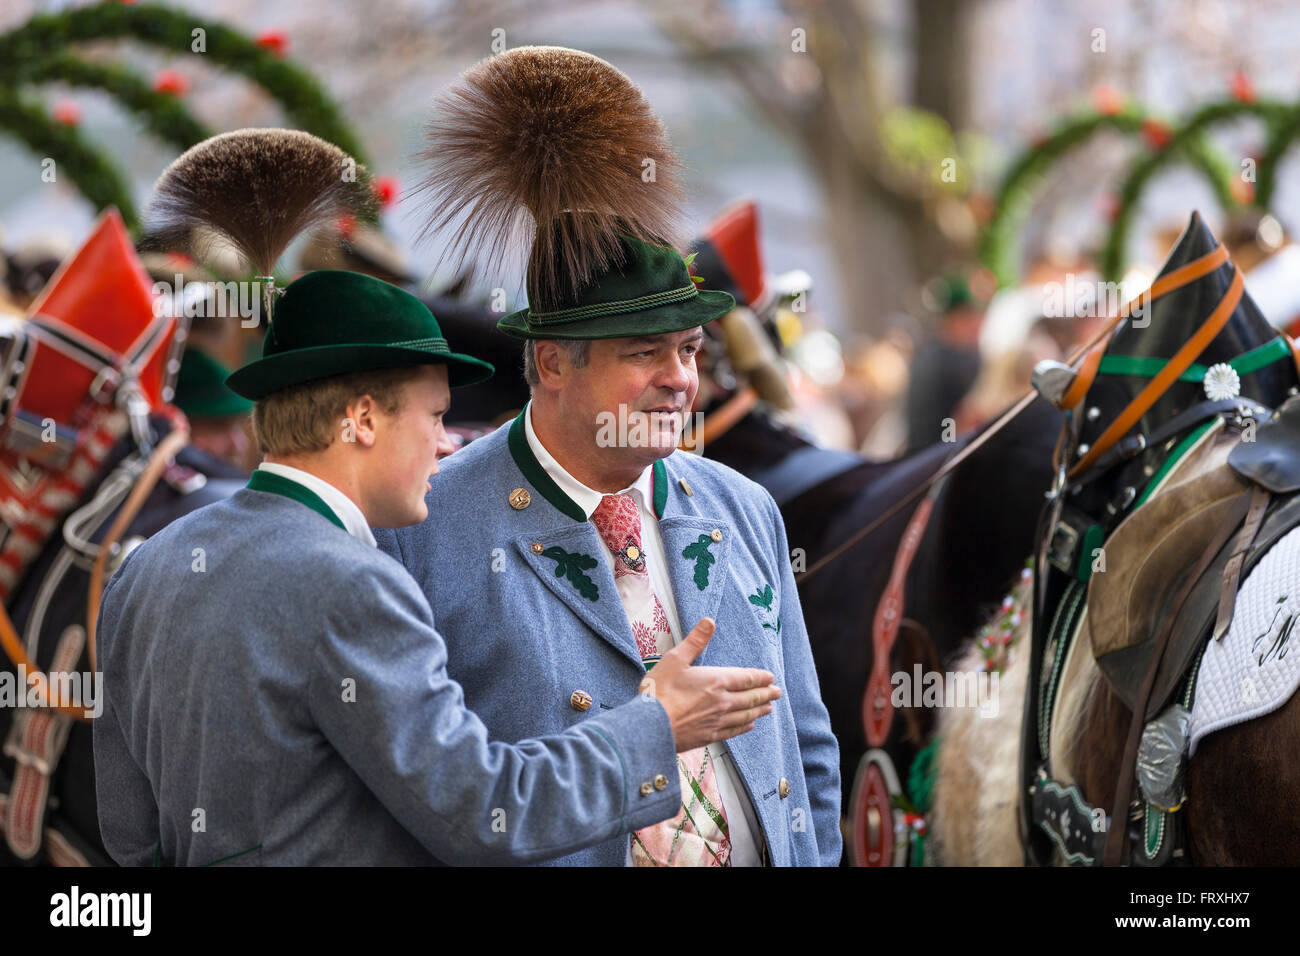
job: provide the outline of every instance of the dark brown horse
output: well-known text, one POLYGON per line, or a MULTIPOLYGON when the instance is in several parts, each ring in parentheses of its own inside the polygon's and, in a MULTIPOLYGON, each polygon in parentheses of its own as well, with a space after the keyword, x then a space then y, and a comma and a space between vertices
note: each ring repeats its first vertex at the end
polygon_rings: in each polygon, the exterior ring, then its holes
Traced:
MULTIPOLYGON (((1209 866, 1300 863, 1300 831, 1293 807, 1300 783, 1292 757, 1300 737, 1300 700, 1294 697, 1269 714, 1210 733, 1186 762, 1185 800, 1177 814, 1145 801, 1133 780, 1132 754, 1142 728, 1126 699, 1141 703, 1145 721, 1195 700, 1195 664, 1206 644, 1240 517, 1215 532, 1233 536, 1233 543, 1186 548, 1181 566, 1168 568, 1168 594, 1145 594, 1159 610, 1130 643, 1094 659, 1095 638, 1116 641, 1116 629, 1100 622, 1104 604, 1085 610, 1080 597, 1093 599, 1138 566, 1124 561, 1119 541, 1163 476, 1193 460, 1192 432, 1223 435, 1250 429, 1241 411, 1226 407, 1249 401, 1275 410, 1300 387, 1294 353, 1241 290, 1235 268, 1195 214, 1156 280, 1151 304, 1115 326, 1115 330, 1052 386, 1045 373, 1039 383, 1070 411, 1060 496, 1045 513, 1040 540, 1055 559, 1037 563, 1035 616, 1025 621, 1003 663, 1003 693, 1025 705, 983 723, 955 710, 942 714, 936 838, 945 863, 1005 863, 1009 845, 1033 864, 1058 861, 1155 865, 1177 861, 1209 866), (1199 580, 1208 565, 1203 592, 1212 596, 1207 612, 1182 616, 1181 580, 1199 580), (1081 589, 1094 543, 1118 556, 1086 590, 1081 589), (1242 374, 1218 373, 1229 394, 1201 384, 1213 368, 1235 362, 1242 374), (1155 376, 1171 365, 1189 372, 1157 382, 1155 376), (1019 737, 1018 760, 1001 743, 1019 737), (1173 679, 1158 683, 1162 658, 1173 679), (998 799, 979 803, 978 794, 996 790, 998 799)), ((1281 533, 1294 524, 1294 492, 1275 494, 1262 524, 1281 533)), ((1260 539, 1260 548, 1248 552, 1241 582, 1273 539, 1260 539)), ((975 667, 980 655, 968 650, 963 663, 975 667)), ((1203 472, 1189 470, 1189 481, 1204 481, 1203 472)))

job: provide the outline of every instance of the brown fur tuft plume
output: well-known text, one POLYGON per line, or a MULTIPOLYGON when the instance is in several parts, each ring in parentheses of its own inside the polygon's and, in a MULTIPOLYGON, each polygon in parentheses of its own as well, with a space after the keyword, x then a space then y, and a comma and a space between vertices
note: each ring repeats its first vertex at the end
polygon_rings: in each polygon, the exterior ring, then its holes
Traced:
POLYGON ((584 283, 619 260, 618 231, 648 241, 669 244, 676 238, 683 196, 677 181, 678 167, 662 125, 639 89, 621 72, 597 56, 561 47, 536 46, 513 49, 477 64, 440 102, 437 117, 427 129, 427 146, 420 156, 432 169, 422 187, 434 208, 424 233, 455 227, 450 249, 462 267, 473 252, 481 256, 478 264, 498 267, 509 252, 531 242, 527 283, 532 308, 553 308, 575 294, 584 283), (646 160, 653 160, 654 182, 643 181, 646 160))
POLYGON ((270 275, 277 260, 298 234, 331 223, 344 214, 365 215, 373 202, 365 171, 337 147, 305 132, 281 129, 241 129, 216 136, 197 144, 176 159, 161 175, 150 210, 155 241, 178 248, 193 247, 195 235, 228 241, 246 258, 259 275, 270 275), (344 170, 356 169, 349 182, 344 170))

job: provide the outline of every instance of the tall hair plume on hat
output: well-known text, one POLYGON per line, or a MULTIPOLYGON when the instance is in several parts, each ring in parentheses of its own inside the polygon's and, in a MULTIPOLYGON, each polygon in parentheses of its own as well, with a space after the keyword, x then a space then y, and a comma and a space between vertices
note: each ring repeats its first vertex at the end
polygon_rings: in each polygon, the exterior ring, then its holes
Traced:
POLYGON ((431 170, 417 190, 426 194, 433 210, 424 233, 450 231, 450 253, 462 269, 476 254, 479 267, 498 267, 512 251, 530 244, 527 283, 532 308, 550 308, 574 296, 585 283, 621 260, 619 232, 647 241, 670 245, 678 234, 683 196, 677 177, 679 168, 662 124, 639 89, 623 73, 597 56, 562 47, 530 46, 507 51, 476 64, 439 102, 420 157, 431 170))
POLYGON ((150 209, 151 243, 192 250, 200 258, 205 250, 193 246, 224 239, 249 261, 258 275, 269 276, 281 255, 297 235, 335 222, 341 215, 368 215, 374 203, 365 170, 338 147, 305 132, 283 129, 242 129, 212 137, 193 146, 171 163, 158 180, 150 209))

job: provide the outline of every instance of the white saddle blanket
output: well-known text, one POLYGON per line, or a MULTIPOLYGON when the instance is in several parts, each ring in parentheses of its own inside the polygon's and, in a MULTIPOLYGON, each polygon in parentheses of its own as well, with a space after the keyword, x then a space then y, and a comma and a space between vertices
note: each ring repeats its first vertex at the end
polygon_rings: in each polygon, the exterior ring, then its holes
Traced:
POLYGON ((1289 532, 1266 553, 1240 587, 1229 631, 1220 642, 1211 640, 1202 658, 1192 709, 1189 753, 1194 754, 1199 740, 1217 730, 1267 714, 1288 702, 1300 683, 1300 527, 1289 532))

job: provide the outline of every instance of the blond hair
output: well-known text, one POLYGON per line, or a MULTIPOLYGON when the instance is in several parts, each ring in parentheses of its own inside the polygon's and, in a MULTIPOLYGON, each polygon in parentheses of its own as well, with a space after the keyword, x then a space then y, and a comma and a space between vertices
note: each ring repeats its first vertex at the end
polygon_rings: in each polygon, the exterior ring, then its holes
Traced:
POLYGON ((349 404, 364 395, 370 395, 386 415, 394 415, 402 408, 405 386, 418 377, 423 365, 345 373, 278 390, 255 404, 252 417, 254 435, 262 454, 280 456, 316 452, 326 450, 341 432, 344 415, 349 404))

